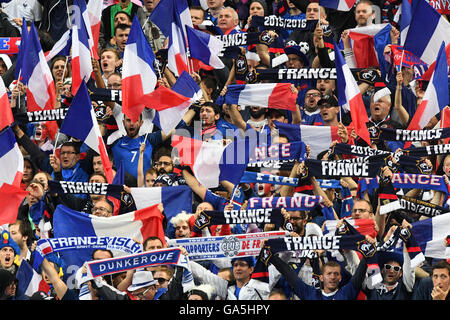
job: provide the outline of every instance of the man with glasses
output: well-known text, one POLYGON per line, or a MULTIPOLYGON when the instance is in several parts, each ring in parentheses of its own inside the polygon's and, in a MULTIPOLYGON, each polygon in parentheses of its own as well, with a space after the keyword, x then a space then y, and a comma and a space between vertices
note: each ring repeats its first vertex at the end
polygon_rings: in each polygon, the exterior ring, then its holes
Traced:
MULTIPOLYGON (((380 267, 383 280, 372 289, 362 289, 367 296, 367 300, 407 300, 411 299, 415 282, 415 272, 414 268, 411 268, 411 262, 410 257, 405 245, 404 244, 403 254, 395 252, 378 252, 378 263, 380 267)), ((384 240, 388 239, 399 226, 392 226, 384 240)), ((402 227, 407 228, 412 228, 412 225, 405 220, 402 221, 402 227)))
POLYGON ((322 96, 321 91, 316 88, 311 88, 306 91, 305 95, 304 104, 300 109, 301 115, 301 125, 323 125, 323 120, 321 117, 319 108, 318 103, 322 96))
POLYGON ((324 126, 338 126, 339 122, 338 117, 340 113, 340 107, 337 100, 334 96, 326 95, 324 95, 317 103, 319 107, 320 112, 320 116, 322 117, 324 126))
MULTIPOLYGON (((88 182, 89 176, 93 171, 92 160, 94 154, 92 150, 88 150, 86 158, 81 160, 80 149, 80 143, 69 141, 63 144, 60 149, 60 155, 59 159, 55 154, 49 154, 49 161, 53 171, 51 175, 53 180, 61 181, 65 181, 88 182)), ((85 199, 86 195, 82 194, 75 196, 85 199)))
POLYGON ((112 202, 106 199, 101 199, 103 200, 98 200, 95 204, 92 209, 92 214, 99 217, 111 217, 113 212, 113 207, 112 202))

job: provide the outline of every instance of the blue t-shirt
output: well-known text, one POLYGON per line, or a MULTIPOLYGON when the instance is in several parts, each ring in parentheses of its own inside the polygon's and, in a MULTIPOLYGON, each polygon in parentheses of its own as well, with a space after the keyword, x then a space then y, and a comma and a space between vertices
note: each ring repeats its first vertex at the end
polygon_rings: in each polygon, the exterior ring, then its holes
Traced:
POLYGON ((300 109, 301 115, 301 124, 304 125, 323 125, 323 119, 319 111, 311 113, 310 113, 302 108, 300 109))
MULTIPOLYGON (((125 171, 137 178, 137 171, 140 145, 144 142, 145 136, 139 136, 136 138, 131 138, 127 136, 124 136, 115 141, 111 148, 113 155, 114 161, 117 165, 121 160, 125 171)), ((161 131, 156 131, 158 132, 148 134, 146 142, 146 147, 144 152, 143 165, 143 172, 145 173, 151 166, 151 160, 153 148, 160 144, 162 141, 161 131)))

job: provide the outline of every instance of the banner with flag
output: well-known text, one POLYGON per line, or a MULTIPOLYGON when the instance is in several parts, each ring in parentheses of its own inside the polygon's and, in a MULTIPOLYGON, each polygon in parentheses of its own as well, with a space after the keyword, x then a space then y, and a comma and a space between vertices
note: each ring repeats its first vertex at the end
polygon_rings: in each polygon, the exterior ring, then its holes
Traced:
POLYGON ((140 210, 156 204, 162 203, 164 209, 164 213, 169 221, 174 216, 182 211, 192 212, 192 205, 193 197, 192 190, 187 186, 184 185, 180 186, 153 187, 141 188, 131 187, 131 195, 133 199, 136 210, 140 210))
POLYGON ((133 123, 137 121, 145 107, 144 96, 148 95, 153 92, 157 83, 157 77, 153 69, 153 65, 155 58, 152 50, 143 32, 137 17, 135 16, 131 27, 124 53, 122 75, 122 112, 129 117, 133 123))
MULTIPOLYGON (((85 23, 83 16, 80 16, 76 11, 72 23, 72 44, 71 51, 72 83, 72 95, 75 96, 82 82, 87 82, 91 76, 93 70, 92 66, 90 48, 88 30, 89 29, 85 23)), ((74 5, 78 7, 82 15, 87 14, 85 1, 75 0, 74 5)))
POLYGON ((0 134, 0 185, 6 183, 12 185, 19 188, 22 180, 24 165, 24 160, 22 152, 20 150, 14 134, 11 128, 7 128, 2 132, 0 134))
POLYGON ((279 134, 287 136, 290 142, 297 141, 302 141, 311 148, 311 153, 310 157, 315 159, 320 152, 324 151, 329 149, 332 142, 341 140, 337 133, 339 128, 336 126, 323 126, 303 125, 284 123, 275 121, 275 127, 279 130, 279 134))
POLYGON ((447 237, 449 236, 450 224, 450 213, 446 213, 435 217, 422 220, 412 223, 412 227, 411 232, 421 249, 425 257, 429 257, 439 259, 450 259, 450 247, 447 243, 447 237))
POLYGON ((14 78, 20 81, 21 79, 19 78, 22 71, 23 65, 23 59, 26 51, 26 47, 28 35, 28 30, 25 18, 23 18, 22 22, 21 31, 21 35, 20 44, 18 48, 18 53, 16 62, 16 66, 14 72, 14 78))
MULTIPOLYGON (((175 100, 167 101, 168 96, 161 96, 166 103, 166 104, 170 103, 174 106, 162 110, 158 110, 153 121, 164 133, 169 134, 180 122, 191 104, 199 100, 202 96, 202 92, 200 88, 193 78, 188 73, 184 71, 178 78, 170 90, 188 99, 182 99, 177 96, 175 100)), ((162 105, 162 103, 156 103, 157 107, 162 105)))
POLYGON ((1 113, 0 120, 0 130, 10 125, 14 122, 14 118, 13 116, 9 98, 6 89, 3 79, 2 77, 0 80, 0 115, 1 113))
POLYGON ((346 110, 349 110, 351 115, 352 121, 356 134, 360 137, 371 147, 371 141, 369 132, 367 127, 368 117, 359 87, 353 75, 345 61, 337 45, 335 43, 335 58, 337 77, 337 83, 338 101, 339 105, 346 110), (345 108, 344 105, 348 105, 345 108))
POLYGON ((405 41, 403 45, 406 50, 411 52, 422 60, 428 64, 432 64, 436 58, 436 52, 438 52, 443 41, 447 47, 450 43, 450 23, 428 3, 424 0, 417 0, 411 21, 405 41))
POLYGON ((215 36, 212 36, 205 32, 186 26, 187 35, 189 46, 190 56, 201 61, 207 65, 217 69, 221 69, 225 67, 219 56, 224 47, 223 42, 215 36))
POLYGON ((436 64, 435 68, 421 102, 409 124, 407 130, 418 130, 424 128, 432 118, 434 116, 441 112, 448 104, 449 106, 448 69, 447 60, 444 43, 442 43, 437 55, 436 64))
POLYGON ((97 152, 101 157, 108 183, 111 183, 113 179, 113 175, 112 168, 98 124, 92 104, 90 100, 86 84, 82 82, 78 91, 74 98, 62 124, 60 128, 60 132, 76 138, 82 141, 90 148, 97 152))
MULTIPOLYGON (((260 83, 256 84, 246 84, 228 85, 227 91, 224 97, 224 103, 246 106, 258 106, 266 108, 284 109, 294 111, 296 110, 297 93, 292 92, 291 87, 291 83, 260 83)), ((216 104, 221 105, 217 101, 216 104)))
POLYGON ((189 69, 187 35, 186 27, 193 27, 189 8, 186 0, 166 0, 164 1, 160 1, 153 10, 150 16, 151 21, 157 25, 165 36, 169 38, 168 49, 168 67, 177 77, 184 71, 189 72, 189 69))
POLYGON ((37 33, 35 26, 32 23, 30 29, 27 39, 26 48, 23 59, 22 72, 23 82, 27 87, 27 108, 29 112, 45 109, 54 109, 56 98, 55 89, 55 85, 50 68, 44 56, 37 33))
POLYGON ((328 8, 334 9, 340 11, 349 11, 354 5, 356 1, 357 0, 319 0, 319 5, 328 8))
POLYGON ((236 136, 233 141, 226 146, 221 143, 209 142, 176 135, 172 136, 172 147, 178 151, 181 165, 189 166, 200 183, 207 188, 214 188, 218 186, 220 181, 226 180, 234 184, 238 184, 247 166, 250 157, 255 147, 256 140, 245 137, 243 140, 236 136))
MULTIPOLYGON (((147 208, 116 216, 108 217, 100 217, 73 210, 62 205, 58 205, 55 210, 53 216, 53 224, 54 238, 79 237, 121 237, 133 239, 142 242, 150 236, 158 236, 165 244, 165 239, 164 230, 162 225, 163 219, 163 215, 156 204, 147 208)), ((76 251, 67 249, 60 252, 61 257, 69 267, 72 265, 80 267, 86 261, 91 261, 91 250, 82 250, 78 248, 76 251)))
POLYGON ((35 292, 40 291, 48 292, 50 289, 50 285, 43 280, 41 275, 36 272, 28 262, 27 260, 22 260, 22 261, 16 275, 17 280, 18 278, 17 296, 24 296, 31 297, 35 292))
POLYGON ((374 24, 367 26, 349 29, 349 35, 355 58, 358 68, 367 68, 375 66, 379 66, 382 75, 386 75, 384 53, 385 46, 391 42, 390 33, 392 26, 386 23, 384 24, 374 24))

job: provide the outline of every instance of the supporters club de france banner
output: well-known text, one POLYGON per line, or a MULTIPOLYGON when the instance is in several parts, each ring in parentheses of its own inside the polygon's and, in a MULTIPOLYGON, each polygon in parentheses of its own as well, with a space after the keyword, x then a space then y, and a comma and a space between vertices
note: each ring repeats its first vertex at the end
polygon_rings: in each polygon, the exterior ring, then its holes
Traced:
POLYGON ((170 239, 168 242, 171 247, 177 247, 182 246, 188 251, 190 260, 206 260, 211 259, 253 256, 258 256, 260 251, 263 239, 273 239, 282 238, 290 233, 286 231, 272 231, 270 232, 265 232, 225 236, 205 237, 198 237, 182 239, 170 239))

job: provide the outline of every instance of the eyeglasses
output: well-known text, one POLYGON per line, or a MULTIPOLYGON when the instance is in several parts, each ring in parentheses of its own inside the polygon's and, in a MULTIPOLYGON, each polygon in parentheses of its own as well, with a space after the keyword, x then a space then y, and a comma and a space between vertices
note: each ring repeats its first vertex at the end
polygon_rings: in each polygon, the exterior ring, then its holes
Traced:
POLYGON ((321 97, 321 94, 319 93, 309 93, 311 94, 306 94, 305 96, 306 98, 313 97, 321 97))
POLYGON ((362 213, 367 212, 370 210, 359 208, 354 208, 356 209, 352 209, 352 213, 356 213, 358 212, 362 213))
POLYGON ((93 207, 92 212, 94 212, 99 211, 104 213, 106 212, 110 213, 111 211, 106 208, 102 207, 93 207))
POLYGON ((395 272, 399 272, 402 268, 399 266, 395 266, 388 264, 384 264, 384 268, 387 270, 391 270, 392 268, 395 272))
POLYGON ((64 151, 66 152, 61 152, 60 155, 62 156, 76 154, 76 152, 72 152, 64 151))
POLYGON ((168 166, 172 165, 172 162, 162 161, 161 162, 157 162, 156 161, 155 166, 168 166))
POLYGON ((164 283, 169 281, 168 279, 162 278, 155 278, 153 279, 157 280, 160 285, 164 284, 164 283))
POLYGON ((290 217, 289 220, 295 221, 302 220, 304 219, 300 217, 290 217))
POLYGON ((152 288, 150 287, 148 288, 142 292, 135 294, 136 293, 132 293, 133 296, 139 299, 143 298, 147 292, 152 288))

